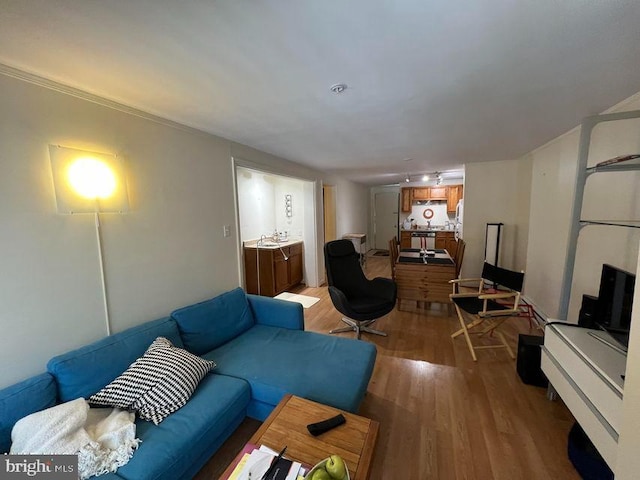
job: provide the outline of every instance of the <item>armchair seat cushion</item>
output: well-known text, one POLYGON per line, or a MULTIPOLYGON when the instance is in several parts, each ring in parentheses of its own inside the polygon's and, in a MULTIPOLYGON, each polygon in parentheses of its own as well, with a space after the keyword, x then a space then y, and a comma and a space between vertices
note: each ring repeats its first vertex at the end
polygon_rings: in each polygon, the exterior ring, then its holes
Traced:
POLYGON ((348 300, 350 308, 356 313, 369 314, 375 313, 381 311, 386 311, 382 315, 388 312, 389 307, 393 308, 395 302, 385 298, 365 297, 355 297, 348 300))

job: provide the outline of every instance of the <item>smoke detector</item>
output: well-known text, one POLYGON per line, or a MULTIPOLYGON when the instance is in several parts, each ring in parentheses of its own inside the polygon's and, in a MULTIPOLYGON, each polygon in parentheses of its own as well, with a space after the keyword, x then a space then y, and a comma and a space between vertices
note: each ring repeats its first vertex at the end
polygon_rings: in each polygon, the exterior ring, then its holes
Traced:
POLYGON ((347 85, 342 83, 338 83, 340 84, 335 84, 330 87, 330 89, 333 93, 337 94, 341 94, 342 93, 347 89, 347 85))

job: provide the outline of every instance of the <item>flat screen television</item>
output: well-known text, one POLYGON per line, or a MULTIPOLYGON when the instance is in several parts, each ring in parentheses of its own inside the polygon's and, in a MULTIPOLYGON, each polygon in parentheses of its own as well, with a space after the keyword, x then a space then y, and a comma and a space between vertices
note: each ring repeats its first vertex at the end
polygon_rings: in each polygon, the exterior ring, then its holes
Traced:
POLYGON ((607 264, 603 264, 595 318, 598 325, 615 339, 626 350, 628 346, 635 281, 635 275, 631 273, 607 264))

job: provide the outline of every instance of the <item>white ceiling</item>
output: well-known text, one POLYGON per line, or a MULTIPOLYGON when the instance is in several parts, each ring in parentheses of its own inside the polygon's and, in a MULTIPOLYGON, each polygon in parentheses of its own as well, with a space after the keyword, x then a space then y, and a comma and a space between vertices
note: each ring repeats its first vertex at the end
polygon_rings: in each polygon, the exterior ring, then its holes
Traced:
POLYGON ((0 0, 0 62, 316 168, 372 185, 400 181, 406 174, 458 168, 467 162, 514 159, 579 124, 583 116, 598 113, 640 90, 640 0, 237 0, 0 0), (341 95, 332 94, 328 87, 342 81, 350 87, 341 95))

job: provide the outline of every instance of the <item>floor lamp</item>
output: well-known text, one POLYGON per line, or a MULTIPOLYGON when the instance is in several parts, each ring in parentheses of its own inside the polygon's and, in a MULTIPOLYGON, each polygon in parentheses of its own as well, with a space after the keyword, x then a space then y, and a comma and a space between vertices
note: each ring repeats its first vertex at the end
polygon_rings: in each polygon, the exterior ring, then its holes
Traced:
POLYGON ((104 267, 104 257, 102 245, 100 218, 100 213, 123 213, 129 210, 128 198, 123 165, 121 159, 114 155, 86 151, 54 145, 49 145, 49 149, 57 208, 58 214, 93 214, 95 227, 104 310, 106 331, 107 335, 111 334, 106 281, 104 267))

